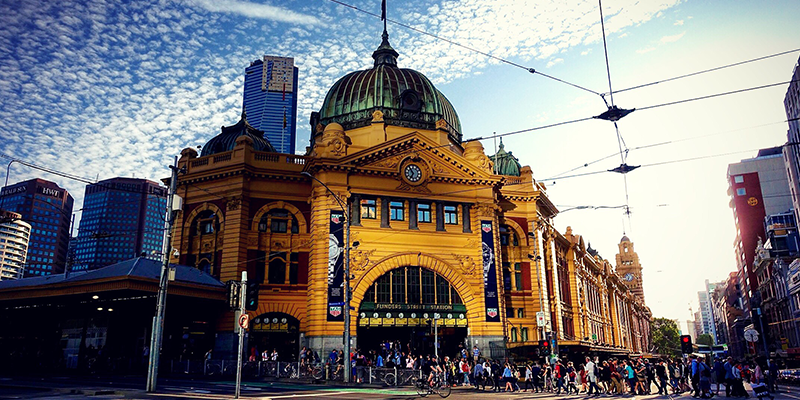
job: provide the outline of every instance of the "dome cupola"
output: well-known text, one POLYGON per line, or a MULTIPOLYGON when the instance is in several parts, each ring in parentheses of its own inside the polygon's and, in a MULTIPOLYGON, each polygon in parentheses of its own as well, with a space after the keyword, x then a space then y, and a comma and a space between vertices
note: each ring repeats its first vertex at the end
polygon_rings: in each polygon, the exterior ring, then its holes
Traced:
POLYGON ((347 130, 371 125, 374 111, 382 111, 385 124, 390 125, 429 130, 445 129, 450 139, 456 143, 461 143, 462 137, 460 122, 456 112, 449 100, 437 89, 426 76, 415 70, 397 67, 398 52, 389 44, 388 33, 384 30, 381 43, 373 53, 374 64, 372 68, 353 72, 336 81, 326 95, 319 113, 311 114, 312 136, 318 123, 325 125, 336 122, 347 130))
POLYGON ((236 145, 237 139, 241 136, 245 136, 251 139, 254 151, 275 152, 277 151, 264 136, 264 132, 253 127, 247 122, 246 113, 244 109, 239 120, 235 125, 221 128, 221 133, 208 141, 202 148, 201 157, 209 155, 233 150, 236 145))

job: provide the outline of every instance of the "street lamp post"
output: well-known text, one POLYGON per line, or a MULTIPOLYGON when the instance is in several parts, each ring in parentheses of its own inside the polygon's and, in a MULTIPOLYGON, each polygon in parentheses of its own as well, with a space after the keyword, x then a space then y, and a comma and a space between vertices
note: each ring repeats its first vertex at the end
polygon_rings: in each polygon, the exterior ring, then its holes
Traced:
MULTIPOLYGON (((542 289, 542 283, 541 279, 539 275, 539 261, 541 260, 541 256, 537 254, 535 256, 530 254, 528 256, 530 260, 535 264, 533 266, 536 270, 536 275, 539 287, 538 289, 539 295, 539 304, 540 312, 544 313, 544 309, 542 289)), ((540 336, 540 340, 544 338, 544 334, 545 326, 539 326, 540 336)), ((535 236, 532 231, 528 233, 530 240, 535 240, 535 236)), ((538 320, 537 323, 538 326, 538 320)))
POLYGON ((349 255, 350 245, 350 226, 349 203, 345 204, 326 184, 304 170, 301 174, 314 180, 323 186, 335 199, 342 210, 345 220, 345 249, 344 272, 344 284, 345 288, 343 296, 344 308, 343 312, 344 324, 344 349, 345 355, 342 357, 348 357, 345 361, 344 382, 350 382, 352 372, 351 371, 350 348, 351 348, 350 337, 350 267, 350 259, 349 255))

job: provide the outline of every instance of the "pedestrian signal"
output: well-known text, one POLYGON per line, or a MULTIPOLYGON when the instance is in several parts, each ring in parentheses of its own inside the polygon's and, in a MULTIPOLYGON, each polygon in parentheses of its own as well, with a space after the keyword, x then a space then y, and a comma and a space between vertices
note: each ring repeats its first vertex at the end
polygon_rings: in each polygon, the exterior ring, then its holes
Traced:
POLYGON ((692 339, 690 335, 681 335, 680 338, 681 349, 682 353, 686 354, 690 354, 693 353, 693 348, 692 339))
POLYGON ((551 354, 551 349, 550 342, 547 340, 540 340, 539 343, 539 355, 542 356, 547 356, 551 354))

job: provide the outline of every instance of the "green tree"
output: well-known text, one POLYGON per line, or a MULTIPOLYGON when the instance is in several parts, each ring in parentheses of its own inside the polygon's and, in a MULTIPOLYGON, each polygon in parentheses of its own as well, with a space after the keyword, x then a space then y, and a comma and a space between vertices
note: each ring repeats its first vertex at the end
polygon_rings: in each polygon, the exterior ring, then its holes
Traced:
POLYGON ((671 356, 680 356, 680 348, 679 339, 680 333, 676 322, 673 320, 665 318, 653 318, 651 323, 652 353, 671 356))
POLYGON ((696 340, 696 344, 700 345, 713 346, 713 338, 708 334, 703 334, 698 336, 696 340))

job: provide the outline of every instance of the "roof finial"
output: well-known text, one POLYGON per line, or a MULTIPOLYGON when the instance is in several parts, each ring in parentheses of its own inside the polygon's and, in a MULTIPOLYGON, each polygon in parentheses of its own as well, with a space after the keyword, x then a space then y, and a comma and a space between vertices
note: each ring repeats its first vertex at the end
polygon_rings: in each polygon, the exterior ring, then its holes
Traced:
POLYGON ((243 107, 241 117, 240 119, 244 121, 246 121, 246 106, 243 105, 243 107))
POLYGON ((381 9, 381 19, 384 24, 381 43, 377 50, 372 54, 374 61, 375 59, 374 67, 377 67, 382 64, 396 66, 397 64, 397 58, 399 54, 390 46, 388 39, 387 25, 386 10, 386 0, 382 0, 381 9))
POLYGON ((386 0, 382 0, 381 11, 381 19, 383 22, 384 27, 383 28, 383 35, 387 36, 388 38, 387 27, 386 6, 386 0))

